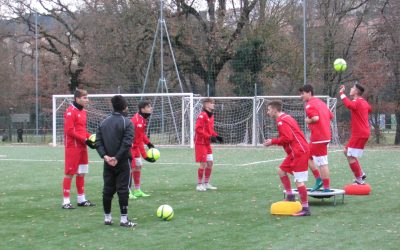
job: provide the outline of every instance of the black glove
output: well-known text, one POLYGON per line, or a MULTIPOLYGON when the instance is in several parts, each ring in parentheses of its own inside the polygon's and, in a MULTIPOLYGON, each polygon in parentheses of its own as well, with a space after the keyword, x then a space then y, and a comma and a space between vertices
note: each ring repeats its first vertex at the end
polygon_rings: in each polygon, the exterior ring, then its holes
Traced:
POLYGON ((145 159, 144 157, 145 160, 149 162, 154 163, 156 160, 153 158, 146 157, 145 159))
POLYGON ((223 143, 223 137, 219 136, 216 136, 216 140, 221 143, 223 143))
POLYGON ((150 141, 147 145, 149 149, 154 148, 155 147, 150 141))
POLYGON ((217 141, 217 137, 213 136, 210 137, 211 142, 216 143, 217 141))
POLYGON ((86 139, 85 144, 92 149, 96 149, 96 147, 95 142, 93 142, 88 139, 86 139))

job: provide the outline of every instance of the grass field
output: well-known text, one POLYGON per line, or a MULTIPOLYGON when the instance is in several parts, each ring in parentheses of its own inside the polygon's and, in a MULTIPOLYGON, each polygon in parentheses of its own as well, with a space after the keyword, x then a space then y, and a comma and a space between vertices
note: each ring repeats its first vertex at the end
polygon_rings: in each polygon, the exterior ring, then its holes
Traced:
MULTIPOLYGON (((281 148, 214 148, 215 165, 212 181, 218 187, 218 191, 195 192, 197 166, 193 161, 193 150, 186 148, 161 148, 161 157, 157 163, 145 165, 142 174, 142 189, 152 196, 130 202, 129 216, 139 224, 135 229, 122 228, 117 223, 112 226, 104 226, 101 198, 102 182, 102 163, 95 151, 90 151, 90 172, 86 179, 86 196, 99 206, 65 211, 60 208, 62 197, 61 185, 63 173, 63 147, 16 145, 2 145, 0 149, 0 171, 1 181, 0 204, 0 224, 1 234, 0 249, 213 249, 399 249, 400 239, 400 200, 397 192, 400 188, 400 148, 369 148, 361 161, 373 190, 369 196, 346 196, 344 204, 333 206, 331 200, 310 199, 312 216, 299 218, 271 216, 269 210, 272 203, 283 198, 280 182, 276 172, 281 158, 285 156, 281 148), (160 221, 154 214, 160 204, 169 204, 174 208, 175 216, 171 222, 160 221)), ((334 150, 330 155, 330 163, 332 188, 341 188, 352 181, 352 175, 341 152, 334 150)), ((116 196, 113 203, 114 223, 120 219, 116 196)), ((75 204, 76 190, 73 183, 72 197, 75 204)), ((311 175, 309 186, 314 182, 311 175)))

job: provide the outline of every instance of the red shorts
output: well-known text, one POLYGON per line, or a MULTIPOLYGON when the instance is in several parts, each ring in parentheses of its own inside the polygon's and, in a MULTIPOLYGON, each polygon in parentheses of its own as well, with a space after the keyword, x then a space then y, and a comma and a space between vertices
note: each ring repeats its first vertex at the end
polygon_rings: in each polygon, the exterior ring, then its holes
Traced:
POLYGON ((314 144, 316 143, 311 143, 309 144, 310 148, 310 156, 312 159, 312 156, 326 156, 328 155, 328 151, 327 147, 328 143, 320 143, 314 144))
POLYGON ((74 175, 79 173, 79 166, 82 165, 86 165, 86 169, 87 168, 88 162, 88 152, 86 147, 84 148, 65 148, 65 166, 64 173, 67 175, 74 175))
POLYGON ((142 147, 139 146, 135 146, 131 148, 131 153, 133 158, 139 158, 141 157, 145 158, 147 157, 147 153, 143 145, 142 147))
POLYGON ((308 171, 308 163, 309 155, 310 154, 306 153, 305 154, 301 154, 293 156, 291 155, 287 155, 287 156, 281 164, 280 167, 281 170, 288 173, 293 174, 293 172, 301 172, 308 171))
POLYGON ((206 162, 210 160, 208 158, 207 160, 207 155, 211 155, 212 154, 212 150, 211 145, 207 145, 197 144, 195 146, 195 154, 196 162, 206 162))
POLYGON ((346 146, 344 147, 348 148, 363 149, 368 141, 369 138, 352 137, 351 137, 346 146))

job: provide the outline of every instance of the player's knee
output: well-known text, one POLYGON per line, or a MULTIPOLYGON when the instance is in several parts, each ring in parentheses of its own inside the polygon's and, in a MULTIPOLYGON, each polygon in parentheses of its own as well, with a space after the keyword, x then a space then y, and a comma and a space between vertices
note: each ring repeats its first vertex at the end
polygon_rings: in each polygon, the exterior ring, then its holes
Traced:
POLYGON ((115 193, 115 188, 109 187, 104 187, 103 190, 103 198, 109 199, 113 199, 112 198, 115 193))
POLYGON ((286 175, 286 172, 282 171, 284 170, 278 169, 278 172, 277 172, 280 177, 282 177, 286 175))

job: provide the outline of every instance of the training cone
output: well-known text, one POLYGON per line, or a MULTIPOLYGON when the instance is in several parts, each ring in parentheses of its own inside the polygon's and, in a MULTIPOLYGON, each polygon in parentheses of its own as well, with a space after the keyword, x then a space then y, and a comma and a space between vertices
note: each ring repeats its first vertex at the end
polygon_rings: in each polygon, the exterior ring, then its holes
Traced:
POLYGON ((368 184, 361 185, 357 184, 349 184, 344 187, 345 193, 347 195, 369 195, 371 191, 371 186, 368 184))
POLYGON ((287 201, 278 201, 280 202, 276 202, 271 205, 271 214, 274 215, 292 215, 302 210, 302 206, 300 202, 296 201, 297 202, 287 201))

